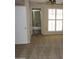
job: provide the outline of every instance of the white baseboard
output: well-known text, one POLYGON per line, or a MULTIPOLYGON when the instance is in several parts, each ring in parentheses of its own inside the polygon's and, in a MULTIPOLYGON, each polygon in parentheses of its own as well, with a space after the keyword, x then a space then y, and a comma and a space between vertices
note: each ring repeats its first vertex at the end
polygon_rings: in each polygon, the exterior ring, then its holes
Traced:
POLYGON ((63 32, 59 32, 61 33, 42 33, 43 35, 47 35, 58 34, 63 34, 63 32))

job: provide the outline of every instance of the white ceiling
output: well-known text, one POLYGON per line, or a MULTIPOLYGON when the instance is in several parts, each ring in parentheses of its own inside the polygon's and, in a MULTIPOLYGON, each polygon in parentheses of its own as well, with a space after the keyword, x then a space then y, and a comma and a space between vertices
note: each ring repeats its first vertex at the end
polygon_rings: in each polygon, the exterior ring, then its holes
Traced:
MULTIPOLYGON (((37 2, 41 3, 49 1, 50 0, 29 0, 32 2, 37 2)), ((62 0, 56 0, 56 3, 62 3, 64 1, 62 0)))

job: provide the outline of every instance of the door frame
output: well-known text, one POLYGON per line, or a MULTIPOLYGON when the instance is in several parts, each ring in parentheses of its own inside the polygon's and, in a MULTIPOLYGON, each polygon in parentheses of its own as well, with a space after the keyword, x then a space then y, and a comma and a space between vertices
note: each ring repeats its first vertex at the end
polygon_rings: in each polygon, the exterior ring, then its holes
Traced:
POLYGON ((41 34, 43 34, 43 13, 41 12, 43 12, 41 7, 31 7, 30 11, 31 13, 30 12, 31 16, 31 36, 33 34, 32 29, 32 10, 33 8, 37 8, 41 9, 40 13, 41 19, 41 34))

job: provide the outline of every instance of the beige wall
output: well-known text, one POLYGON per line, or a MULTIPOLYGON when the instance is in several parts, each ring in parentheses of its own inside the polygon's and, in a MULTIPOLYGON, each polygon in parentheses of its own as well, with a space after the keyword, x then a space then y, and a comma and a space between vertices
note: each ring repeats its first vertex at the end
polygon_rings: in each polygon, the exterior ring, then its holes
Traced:
POLYGON ((30 27, 31 29, 30 24, 30 7, 29 0, 25 0, 26 12, 27 16, 26 14, 27 18, 27 30, 29 41, 30 43, 31 36, 31 32, 30 34, 31 30, 30 27))
MULTIPOLYGON (((48 13, 47 12, 48 11, 48 8, 63 8, 63 6, 62 5, 47 5, 48 4, 32 3, 32 2, 30 3, 29 0, 24 0, 24 1, 20 0, 20 3, 21 3, 21 1, 22 1, 22 4, 24 2, 25 7, 26 5, 27 15, 28 17, 27 17, 28 20, 27 20, 28 21, 27 23, 28 23, 28 34, 29 34, 29 36, 32 34, 32 8, 41 8, 41 29, 42 29, 42 34, 56 34, 57 33, 57 34, 60 34, 60 33, 62 34, 62 32, 58 32, 58 33, 57 32, 48 32, 48 18, 47 18, 48 17, 48 13)), ((19 1, 19 0, 18 0, 19 1)), ((29 37, 30 38, 30 37, 29 37)))
POLYGON ((44 17, 43 12, 44 8, 43 10, 43 5, 41 4, 31 3, 30 6, 30 10, 31 14, 30 12, 31 20, 30 19, 31 23, 31 34, 32 32, 32 8, 41 8, 41 24, 42 34, 43 32, 43 15, 44 17))
MULTIPOLYGON (((49 7, 50 8, 63 8, 63 6, 61 5, 53 5, 41 4, 31 3, 30 6, 31 7, 30 11, 31 13, 32 8, 41 8, 41 24, 42 28, 41 26, 42 32, 42 34, 63 34, 63 32, 48 32, 48 17, 47 19, 48 15, 48 11, 47 13, 49 7)), ((31 17, 31 21, 30 19, 31 23, 31 29, 32 27, 32 15, 31 17)), ((30 14, 31 16, 32 14, 33 13, 30 14)))

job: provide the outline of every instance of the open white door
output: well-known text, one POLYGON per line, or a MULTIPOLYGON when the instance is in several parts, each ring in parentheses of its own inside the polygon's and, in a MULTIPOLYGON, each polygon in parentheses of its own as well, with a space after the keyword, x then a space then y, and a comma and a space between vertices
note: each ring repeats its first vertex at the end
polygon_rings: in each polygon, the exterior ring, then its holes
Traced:
POLYGON ((15 6, 15 44, 25 44, 29 43, 29 40, 27 30, 27 20, 26 7, 24 6, 15 6))

